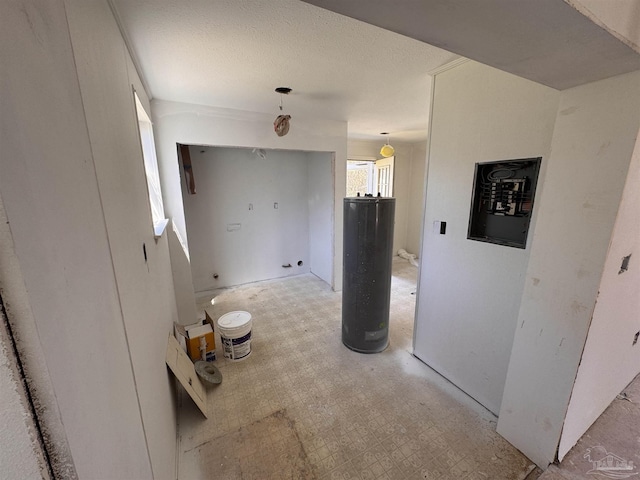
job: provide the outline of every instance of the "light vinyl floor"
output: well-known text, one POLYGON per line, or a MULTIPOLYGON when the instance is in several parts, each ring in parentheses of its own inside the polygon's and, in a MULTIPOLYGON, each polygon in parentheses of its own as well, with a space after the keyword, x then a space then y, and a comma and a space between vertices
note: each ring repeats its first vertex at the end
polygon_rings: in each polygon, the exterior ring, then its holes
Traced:
POLYGON ((411 355, 417 269, 404 260, 394 256, 390 325, 390 346, 379 354, 359 354, 348 349, 341 344, 341 294, 332 291, 328 285, 311 274, 249 284, 217 291, 214 306, 210 304, 211 296, 200 299, 213 319, 236 309, 251 312, 253 323, 251 356, 236 363, 221 358, 219 338, 217 364, 223 375, 223 383, 208 390, 209 419, 204 418, 186 395, 182 395, 179 419, 179 478, 183 480, 209 479, 242 480, 275 479, 398 479, 512 480, 523 479, 536 468, 530 461, 495 432, 495 417, 411 355))

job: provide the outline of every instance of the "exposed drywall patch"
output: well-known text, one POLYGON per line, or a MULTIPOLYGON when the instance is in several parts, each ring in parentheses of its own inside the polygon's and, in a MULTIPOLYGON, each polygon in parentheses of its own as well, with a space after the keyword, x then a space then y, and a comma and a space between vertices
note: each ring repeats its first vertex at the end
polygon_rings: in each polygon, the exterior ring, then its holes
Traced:
POLYGON ((591 273, 589 270, 585 269, 581 266, 576 270, 576 277, 579 279, 587 276, 591 274, 591 273))
POLYGON ((602 143, 600 146, 597 154, 600 155, 601 155, 606 152, 606 151, 611 145, 611 140, 609 140, 607 141, 602 143))
POLYGON ((618 273, 619 274, 621 274, 627 271, 629 267, 630 257, 631 259, 631 254, 627 255, 628 256, 623 257, 620 269, 618 273))
POLYGON ((574 106, 563 109, 559 113, 564 116, 569 115, 576 112, 580 107, 578 106, 574 106))
POLYGON ((571 307, 571 311, 575 314, 579 314, 587 310, 587 307, 582 304, 576 300, 574 300, 571 304, 570 309, 571 307))

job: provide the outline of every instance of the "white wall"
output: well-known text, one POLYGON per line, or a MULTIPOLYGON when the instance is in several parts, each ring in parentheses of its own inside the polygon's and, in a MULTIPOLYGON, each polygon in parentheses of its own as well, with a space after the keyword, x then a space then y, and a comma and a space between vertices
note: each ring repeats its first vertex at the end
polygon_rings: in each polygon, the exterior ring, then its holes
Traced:
POLYGON ((151 478, 151 472, 138 405, 105 225, 67 24, 64 7, 60 1, 46 0, 31 4, 3 3, 1 38, 4 81, 2 85, 3 112, 0 132, 3 154, 0 160, 0 189, 24 276, 45 357, 78 474, 82 478, 101 476, 151 478))
MULTIPOLYGON (((414 354, 496 414, 500 407, 530 249, 521 249, 469 240, 467 235, 475 162, 543 156, 537 198, 542 191, 559 94, 554 90, 474 62, 468 62, 435 76, 435 84, 425 219, 414 343, 414 354), (446 234, 433 233, 433 221, 447 221, 446 234)), ((528 246, 535 226, 536 204, 530 230, 528 246)))
POLYGON ((640 329, 640 223, 638 216, 640 204, 640 135, 637 140, 616 220, 598 292, 597 300, 563 428, 559 451, 559 459, 563 457, 615 398, 640 372, 640 344, 633 345, 634 336, 640 329), (622 258, 632 253, 628 269, 625 273, 620 274, 622 258))
POLYGON ((2 3, 1 63, 6 73, 1 90, 3 110, 0 131, 3 154, 0 164, 0 188, 39 339, 75 467, 80 478, 175 478, 176 417, 170 378, 164 365, 166 338, 176 315, 166 237, 154 242, 132 96, 132 83, 144 94, 106 0, 47 1, 2 3), (143 259, 142 246, 146 245, 148 261, 143 259))
POLYGON ((184 242, 179 233, 175 225, 172 220, 168 226, 166 232, 168 236, 170 258, 176 303, 178 314, 178 321, 180 324, 187 325, 194 323, 199 318, 196 309, 193 281, 190 262, 184 242))
POLYGON ((148 101, 107 2, 100 0, 69 0, 66 7, 92 152, 124 323, 143 425, 154 478, 175 478, 176 466, 175 452, 177 436, 173 380, 164 367, 167 337, 177 316, 166 233, 155 241, 132 91, 133 86, 149 112, 148 101))
MULTIPOLYGON (((539 465, 544 466, 554 460, 573 387, 595 305, 611 236, 640 123, 640 71, 562 91, 541 199, 535 207, 538 215, 513 347, 497 431, 539 465)), ((617 387, 609 385, 600 394, 576 392, 576 401, 591 402, 593 394, 599 403, 617 387)), ((619 334, 627 330, 622 319, 606 319, 619 334)), ((627 346, 611 344, 609 348, 629 350, 627 346)), ((606 375, 618 375, 617 367, 606 375)), ((631 374, 626 363, 624 376, 631 374)), ((627 250, 621 243, 616 249, 627 250)), ((600 384, 601 378, 590 380, 600 384)))
POLYGON ((197 193, 192 196, 183 187, 183 198, 194 285, 196 292, 257 281, 294 275, 309 272, 309 225, 308 162, 306 152, 267 150, 264 160, 247 148, 190 147, 192 167, 197 193), (290 268, 282 268, 289 263, 290 268))
POLYGON ((333 154, 317 152, 308 152, 308 178, 307 178, 309 222, 309 263, 310 271, 324 281, 331 285, 332 261, 334 247, 333 231, 334 207, 334 158, 333 154))
POLYGON ((409 195, 407 219, 406 245, 405 249, 409 252, 418 256, 420 255, 421 236, 423 225, 422 226, 424 211, 424 199, 426 191, 426 170, 427 146, 426 142, 412 144, 410 171, 409 195))
POLYGON ((342 200, 346 187, 346 122, 306 118, 292 118, 290 131, 286 137, 278 137, 273 130, 274 115, 154 100, 152 107, 165 209, 169 217, 173 218, 180 233, 189 241, 186 234, 181 187, 181 172, 177 159, 176 143, 195 145, 243 147, 253 148, 335 152, 336 156, 334 174, 335 187, 334 222, 333 230, 335 245, 332 263, 332 287, 336 290, 342 289, 342 200))

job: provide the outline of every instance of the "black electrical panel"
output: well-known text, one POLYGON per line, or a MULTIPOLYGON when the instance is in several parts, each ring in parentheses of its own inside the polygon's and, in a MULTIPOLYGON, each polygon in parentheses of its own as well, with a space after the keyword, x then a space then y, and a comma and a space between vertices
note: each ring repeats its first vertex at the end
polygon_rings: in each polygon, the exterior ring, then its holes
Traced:
POLYGON ((536 158, 509 160, 476 164, 468 234, 468 239, 475 240, 520 248, 525 248, 532 211, 541 157, 536 158))

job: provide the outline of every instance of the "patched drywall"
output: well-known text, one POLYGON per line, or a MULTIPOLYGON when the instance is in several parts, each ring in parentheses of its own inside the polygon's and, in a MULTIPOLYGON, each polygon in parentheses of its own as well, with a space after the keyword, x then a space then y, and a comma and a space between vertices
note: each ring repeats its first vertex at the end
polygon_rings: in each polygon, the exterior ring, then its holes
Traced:
POLYGON ((154 100, 152 106, 164 202, 167 216, 173 219, 177 229, 188 245, 190 241, 185 227, 181 182, 182 170, 177 157, 176 143, 191 145, 240 147, 305 151, 312 152, 331 152, 335 154, 333 173, 333 229, 332 234, 334 245, 331 266, 331 285, 336 290, 342 289, 342 201, 346 186, 346 122, 315 118, 295 117, 291 119, 291 129, 285 137, 278 137, 273 130, 274 115, 154 100))
MULTIPOLYGON (((475 164, 481 162, 536 157, 543 157, 537 198, 544 191, 545 173, 559 95, 555 90, 475 62, 468 62, 436 75, 431 131, 419 292, 414 339, 414 354, 494 413, 499 412, 530 249, 521 249, 471 240, 467 237, 475 164), (433 229, 434 222, 446 221, 446 234, 433 229)), ((528 243, 532 240, 538 208, 535 204, 528 243)))
MULTIPOLYGON (((538 218, 536 223, 508 372, 497 431, 539 465, 543 467, 554 460, 597 297, 606 257, 640 122, 640 71, 562 91, 540 201, 536 206, 538 218)), ((610 392, 611 385, 601 393, 610 392)))
POLYGON ((640 373, 640 345, 636 335, 640 328, 640 223, 637 218, 640 200, 640 136, 638 136, 626 181, 599 287, 597 300, 564 424, 558 455, 560 461, 590 426, 634 377, 640 373), (623 259, 630 255, 628 263, 623 269, 623 259))

